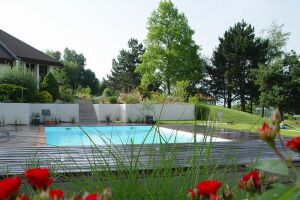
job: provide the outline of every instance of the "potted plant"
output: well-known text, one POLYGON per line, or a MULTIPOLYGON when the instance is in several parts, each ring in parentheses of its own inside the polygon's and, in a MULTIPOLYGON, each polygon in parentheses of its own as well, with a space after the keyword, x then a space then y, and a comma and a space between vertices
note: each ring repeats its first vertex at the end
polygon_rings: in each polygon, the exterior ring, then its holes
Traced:
POLYGON ((40 125, 40 114, 36 112, 36 113, 33 112, 31 116, 31 123, 34 125, 40 125))
POLYGON ((51 119, 48 119, 44 120, 44 125, 55 125, 55 121, 51 119))

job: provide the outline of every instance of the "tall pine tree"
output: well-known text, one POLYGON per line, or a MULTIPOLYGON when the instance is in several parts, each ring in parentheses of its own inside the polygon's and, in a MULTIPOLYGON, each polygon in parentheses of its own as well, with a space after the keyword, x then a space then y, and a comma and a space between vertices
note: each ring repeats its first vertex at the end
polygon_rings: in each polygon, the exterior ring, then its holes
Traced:
POLYGON ((140 76, 139 74, 135 72, 136 66, 141 63, 140 58, 141 56, 144 52, 145 51, 142 44, 137 42, 139 41, 136 39, 131 38, 128 42, 128 46, 130 48, 127 50, 124 49, 120 50, 118 57, 112 61, 112 67, 111 74, 107 76, 107 86, 114 90, 124 92, 129 92, 134 89, 138 87, 140 83, 140 76))
POLYGON ((212 82, 217 83, 216 85, 220 88, 220 92, 223 93, 224 98, 227 102, 228 107, 231 107, 232 100, 234 100, 233 95, 235 95, 236 99, 240 101, 241 109, 242 111, 246 111, 246 105, 247 101, 253 102, 255 97, 258 97, 258 89, 254 82, 254 77, 252 74, 252 70, 258 68, 259 63, 264 63, 266 59, 267 47, 267 41, 255 37, 254 28, 246 23, 245 21, 242 21, 229 28, 224 34, 223 38, 219 38, 220 43, 218 47, 214 52, 212 61, 214 66, 210 72, 216 74, 211 74, 212 82), (220 79, 223 80, 223 85, 216 79, 220 79))

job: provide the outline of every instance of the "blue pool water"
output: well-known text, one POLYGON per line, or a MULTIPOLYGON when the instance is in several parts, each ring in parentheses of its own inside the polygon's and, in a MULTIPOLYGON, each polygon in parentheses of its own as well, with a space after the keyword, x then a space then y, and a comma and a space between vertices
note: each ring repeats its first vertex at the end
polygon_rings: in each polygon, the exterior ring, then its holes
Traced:
MULTIPOLYGON (((95 144, 99 145, 116 144, 136 144, 173 143, 193 143, 194 139, 192 133, 185 132, 181 131, 177 131, 170 129, 160 127, 159 129, 151 126, 101 126, 97 127, 45 127, 46 140, 46 144, 50 146, 68 146, 87 145, 91 145, 95 144)), ((218 138, 211 138, 207 135, 206 140, 219 141, 229 141, 229 140, 218 138)), ((197 142, 202 142, 205 138, 201 135, 197 135, 197 142)))

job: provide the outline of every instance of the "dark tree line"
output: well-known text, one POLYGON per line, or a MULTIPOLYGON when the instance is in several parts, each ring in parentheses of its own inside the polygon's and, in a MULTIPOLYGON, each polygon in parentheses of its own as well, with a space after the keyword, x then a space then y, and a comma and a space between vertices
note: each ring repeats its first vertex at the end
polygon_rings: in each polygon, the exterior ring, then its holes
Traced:
POLYGON ((139 40, 131 38, 128 42, 128 45, 129 49, 127 50, 124 49, 120 50, 119 54, 116 59, 112 59, 112 67, 111 74, 107 76, 106 85, 116 91, 129 92, 137 88, 140 84, 140 76, 139 74, 135 72, 137 65, 141 63, 140 57, 144 54, 145 50, 142 44, 137 41, 139 40))
POLYGON ((242 111, 246 111, 246 104, 249 108, 249 113, 253 110, 252 106, 255 105, 265 107, 273 106, 279 109, 283 114, 283 111, 299 113, 300 99, 299 100, 300 88, 300 73, 299 56, 295 51, 287 52, 283 50, 290 34, 282 31, 283 25, 273 24, 267 31, 267 36, 263 38, 255 36, 254 28, 246 22, 242 21, 229 28, 219 39, 220 43, 213 52, 211 64, 207 66, 206 71, 208 78, 206 80, 208 90, 219 99, 222 99, 226 107, 231 108, 232 102, 239 102, 242 111))
POLYGON ((90 87, 91 89, 91 93, 95 95, 100 93, 100 89, 101 89, 99 81, 93 71, 89 69, 85 69, 86 64, 86 60, 85 56, 81 53, 80 54, 73 50, 71 50, 67 48, 65 48, 63 54, 61 52, 57 51, 52 51, 50 50, 46 51, 47 54, 60 61, 63 63, 63 67, 56 70, 54 74, 56 78, 60 85, 64 86, 68 86, 74 90, 75 90, 80 86, 84 88, 86 87, 90 87))
POLYGON ((113 59, 111 73, 104 82, 113 90, 121 92, 129 92, 137 87, 141 91, 157 91, 172 95, 176 89, 176 82, 187 81, 190 85, 186 88, 189 95, 193 95, 200 91, 208 93, 215 97, 223 103, 225 107, 231 108, 233 103, 238 103, 242 111, 252 112, 254 106, 265 107, 276 107, 282 112, 300 113, 300 73, 299 56, 295 51, 285 52, 284 49, 290 34, 283 32, 283 25, 272 24, 270 28, 264 31, 264 36, 256 36, 254 27, 243 20, 230 27, 219 40, 219 44, 215 49, 210 59, 204 59, 200 54, 200 48, 193 40, 194 31, 189 27, 187 18, 169 1, 162 1, 157 9, 152 12, 149 18, 147 26, 148 31, 144 46, 135 39, 129 39, 127 50, 122 49, 117 58, 113 59))
POLYGON ((208 76, 210 77, 209 82, 210 89, 214 95, 224 100, 224 107, 226 104, 228 108, 231 108, 232 102, 238 100, 240 103, 242 111, 246 111, 246 106, 247 100, 252 105, 258 97, 258 89, 254 82, 255 78, 252 72, 253 69, 257 69, 260 63, 264 63, 266 59, 266 55, 268 46, 268 42, 261 39, 255 36, 254 29, 251 25, 249 25, 244 21, 242 21, 229 28, 229 30, 225 32, 223 37, 219 38, 220 43, 218 47, 214 50, 212 58, 212 65, 208 66, 207 69, 208 76))

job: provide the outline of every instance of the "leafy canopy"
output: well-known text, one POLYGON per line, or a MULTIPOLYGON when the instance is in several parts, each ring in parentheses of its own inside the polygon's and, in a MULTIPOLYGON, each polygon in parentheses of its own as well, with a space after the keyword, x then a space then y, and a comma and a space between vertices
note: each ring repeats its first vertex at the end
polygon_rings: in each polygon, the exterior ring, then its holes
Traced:
POLYGON ((157 9, 153 11, 149 18, 147 26, 148 32, 145 42, 146 47, 146 51, 142 56, 142 63, 137 67, 136 71, 142 75, 141 82, 142 87, 146 88, 153 83, 161 82, 164 89, 170 94, 172 84, 176 83, 176 81, 187 80, 198 80, 202 71, 201 62, 199 55, 199 46, 197 46, 192 38, 194 31, 189 27, 187 19, 183 13, 180 13, 171 1, 161 1, 157 9))

